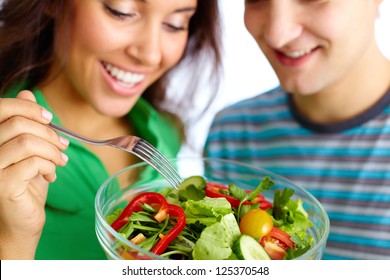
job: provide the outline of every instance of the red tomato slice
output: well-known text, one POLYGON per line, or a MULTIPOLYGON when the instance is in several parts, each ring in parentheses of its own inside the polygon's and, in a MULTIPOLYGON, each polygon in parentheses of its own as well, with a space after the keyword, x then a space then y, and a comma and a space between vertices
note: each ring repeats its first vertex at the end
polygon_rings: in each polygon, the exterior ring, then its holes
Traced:
POLYGON ((290 240, 290 235, 285 232, 277 227, 273 227, 271 231, 266 236, 262 237, 259 241, 260 243, 263 247, 272 260, 282 260, 284 257, 287 248, 294 246, 294 242, 290 240))
POLYGON ((272 203, 266 200, 258 202, 260 204, 259 208, 263 210, 265 210, 271 208, 272 208, 272 203))
POLYGON ((294 246, 294 242, 290 240, 291 236, 289 234, 282 230, 274 226, 268 235, 269 236, 270 236, 276 239, 277 239, 285 245, 286 247, 290 247, 294 246))
POLYGON ((260 243, 267 253, 272 260, 283 260, 284 258, 285 253, 285 249, 280 246, 274 238, 268 236, 261 238, 261 243, 260 243))
MULTIPOLYGON (((224 197, 231 205, 232 207, 237 208, 239 207, 240 200, 231 196, 225 194, 222 192, 228 192, 228 187, 222 184, 218 183, 211 182, 207 182, 206 185, 205 193, 207 197, 216 198, 224 197)), ((262 194, 258 194, 252 201, 246 201, 242 204, 247 205, 251 205, 257 203, 259 203, 260 207, 259 208, 263 210, 270 208, 272 208, 272 203, 271 203, 265 199, 265 198, 262 194)), ((248 194, 251 190, 247 190, 248 194)))

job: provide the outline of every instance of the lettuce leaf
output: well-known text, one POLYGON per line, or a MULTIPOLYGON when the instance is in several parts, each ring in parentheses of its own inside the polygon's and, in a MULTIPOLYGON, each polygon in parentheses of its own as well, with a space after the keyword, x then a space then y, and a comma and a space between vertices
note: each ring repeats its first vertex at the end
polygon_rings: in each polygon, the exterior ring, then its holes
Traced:
POLYGON ((208 226, 220 221, 223 216, 227 214, 232 213, 232 209, 230 203, 224 198, 213 198, 205 197, 204 199, 196 201, 190 200, 183 202, 181 206, 184 210, 186 217, 186 223, 189 224, 194 223, 197 221, 207 226, 208 226))
POLYGON ((231 247, 236 239, 240 236, 240 230, 234 214, 230 213, 222 217, 220 222, 217 222, 203 230, 199 238, 194 247, 192 255, 194 260, 222 260, 232 258, 233 251, 232 251, 231 247))

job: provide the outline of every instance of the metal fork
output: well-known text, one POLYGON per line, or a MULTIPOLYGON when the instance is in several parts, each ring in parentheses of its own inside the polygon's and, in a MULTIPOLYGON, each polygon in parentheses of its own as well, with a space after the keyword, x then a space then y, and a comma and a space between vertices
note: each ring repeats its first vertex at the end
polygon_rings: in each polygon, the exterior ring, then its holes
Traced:
POLYGON ((172 165, 165 156, 149 143, 145 140, 136 136, 128 135, 106 140, 96 140, 85 137, 67 129, 52 123, 49 123, 49 127, 68 136, 89 144, 101 146, 109 146, 127 151, 138 157, 153 167, 157 171, 176 189, 178 189, 180 184, 183 180, 176 169, 172 165))

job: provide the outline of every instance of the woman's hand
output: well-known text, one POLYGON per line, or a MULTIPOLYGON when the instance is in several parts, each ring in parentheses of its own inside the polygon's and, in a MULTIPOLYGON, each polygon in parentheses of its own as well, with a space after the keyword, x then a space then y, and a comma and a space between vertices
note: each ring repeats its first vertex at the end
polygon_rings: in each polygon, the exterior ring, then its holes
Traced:
POLYGON ((61 152, 68 147, 69 141, 59 136, 51 129, 46 126, 51 120, 52 114, 36 103, 34 95, 28 91, 21 91, 16 98, 6 98, 0 99, 0 259, 33 259, 45 220, 45 213, 44 209, 49 183, 56 180, 56 166, 64 166, 67 161, 67 156, 61 152))

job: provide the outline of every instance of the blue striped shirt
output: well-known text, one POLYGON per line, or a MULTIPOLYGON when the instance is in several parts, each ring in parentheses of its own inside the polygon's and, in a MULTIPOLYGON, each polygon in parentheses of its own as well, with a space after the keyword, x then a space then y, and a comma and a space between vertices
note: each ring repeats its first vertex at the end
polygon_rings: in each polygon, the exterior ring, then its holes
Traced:
POLYGON ((204 151, 208 157, 224 158, 239 161, 247 161, 285 177, 307 189, 322 203, 330 218, 330 232, 325 252, 324 259, 390 259, 390 91, 369 110, 354 118, 337 124, 321 125, 313 123, 301 116, 294 107, 289 95, 279 87, 268 92, 235 104, 219 112, 212 123, 204 151))

